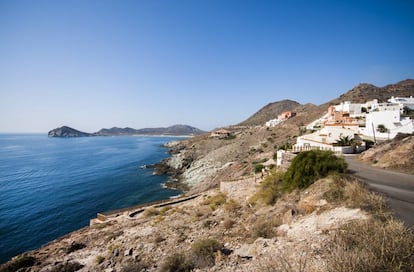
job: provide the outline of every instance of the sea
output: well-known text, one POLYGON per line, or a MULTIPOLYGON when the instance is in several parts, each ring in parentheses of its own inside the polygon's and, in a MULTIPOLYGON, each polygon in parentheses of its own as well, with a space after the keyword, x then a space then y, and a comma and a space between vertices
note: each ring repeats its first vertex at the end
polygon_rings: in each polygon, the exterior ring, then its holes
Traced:
POLYGON ((88 225, 90 219, 95 218, 97 213, 109 211, 168 198, 179 195, 180 191, 165 188, 163 184, 168 180, 168 176, 155 176, 152 169, 144 166, 156 163, 169 156, 168 149, 161 147, 164 143, 183 138, 169 137, 148 137, 134 136, 59 138, 50 138, 43 134, 0 134, 0 264, 20 253, 37 248, 59 237, 88 225))

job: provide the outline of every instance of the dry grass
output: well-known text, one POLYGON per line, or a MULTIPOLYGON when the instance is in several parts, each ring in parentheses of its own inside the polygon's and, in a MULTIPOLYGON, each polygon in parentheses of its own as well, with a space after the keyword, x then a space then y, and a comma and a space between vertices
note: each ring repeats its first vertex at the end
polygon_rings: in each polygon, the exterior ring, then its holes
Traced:
POLYGON ((95 259, 96 264, 98 264, 98 265, 102 263, 105 259, 106 258, 101 255, 97 255, 95 259))
POLYGON ((225 203, 226 203, 226 196, 222 193, 221 192, 217 194, 216 195, 207 197, 203 202, 202 204, 204 205, 208 205, 213 211, 217 209, 217 208, 225 203))
POLYGON ((160 272, 188 272, 192 270, 193 269, 193 265, 187 256, 183 253, 174 253, 166 258, 160 269, 160 272))
POLYGON ((159 210, 153 207, 148 207, 150 208, 145 209, 144 214, 143 212, 144 217, 148 217, 155 216, 160 214, 159 210))
POLYGON ((266 254, 259 257, 257 262, 253 265, 249 271, 273 272, 305 272, 307 264, 308 258, 305 254, 301 254, 300 258, 294 260, 290 259, 289 253, 284 252, 280 251, 276 254, 266 254))
POLYGON ((330 185, 330 189, 324 193, 324 197, 328 202, 339 205, 344 204, 350 208, 359 208, 372 214, 375 216, 383 218, 389 218, 389 210, 383 197, 381 194, 369 190, 367 186, 356 179, 343 176, 345 177, 338 177, 333 179, 333 181, 330 185))
POLYGON ((361 209, 377 215, 380 214, 384 214, 388 213, 388 209, 383 196, 378 193, 368 190, 367 186, 356 180, 352 180, 346 184, 344 193, 346 198, 346 203, 348 207, 355 208, 361 208, 361 209))
POLYGON ((261 204, 271 205, 275 204, 276 200, 281 197, 281 181, 283 176, 283 172, 279 171, 274 171, 270 173, 270 175, 265 178, 260 185, 259 190, 249 199, 250 203, 254 204, 263 203, 261 204))
POLYGON ((193 263, 195 267, 199 268, 210 267, 215 264, 216 253, 223 249, 223 245, 215 239, 211 239, 207 238, 208 239, 202 239, 197 241, 192 245, 191 250, 191 258, 193 263))
POLYGON ((339 229, 333 239, 329 254, 327 258, 327 270, 338 272, 352 271, 356 272, 393 271, 414 271, 414 238, 413 233, 409 230, 400 222, 392 219, 384 222, 372 218, 371 220, 352 222, 339 229))
POLYGON ((153 242, 156 244, 158 244, 166 240, 160 233, 156 233, 154 237, 153 242))
POLYGON ((299 209, 301 213, 307 215, 307 214, 311 214, 313 212, 317 209, 317 206, 311 203, 300 203, 298 206, 299 209))
POLYGON ((280 218, 275 218, 261 217, 256 219, 252 227, 252 234, 253 238, 257 238, 261 237, 266 238, 270 238, 275 237, 277 233, 276 228, 282 224, 282 219, 280 218))
POLYGON ((226 219, 225 221, 224 219, 223 225, 226 230, 228 230, 232 228, 233 228, 233 227, 236 223, 237 222, 231 219, 226 219))
POLYGON ((0 272, 4 272, 21 271, 27 271, 22 269, 27 268, 33 266, 36 262, 37 261, 34 257, 26 255, 22 255, 20 256, 15 258, 11 261, 5 264, 1 265, 0 266, 0 272))
POLYGON ((240 204, 233 199, 229 199, 224 205, 224 210, 234 215, 236 215, 240 212, 241 208, 242 208, 240 204))

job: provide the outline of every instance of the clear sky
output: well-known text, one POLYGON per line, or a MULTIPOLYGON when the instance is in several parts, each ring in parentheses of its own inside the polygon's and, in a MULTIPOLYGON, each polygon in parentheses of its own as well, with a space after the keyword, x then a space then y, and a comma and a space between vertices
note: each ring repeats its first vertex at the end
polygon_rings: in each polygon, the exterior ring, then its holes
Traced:
POLYGON ((136 128, 166 126, 181 123, 208 130, 242 121, 268 103, 284 99, 291 99, 303 103, 321 104, 335 98, 362 82, 381 86, 414 77, 414 1, 383 0, 325 0, 276 0, 272 1, 256 0, 130 0, 72 0, 68 1, 20 0, 0 0, 0 132, 45 132, 58 126, 67 125, 88 132, 94 132, 103 127, 128 126, 136 128))

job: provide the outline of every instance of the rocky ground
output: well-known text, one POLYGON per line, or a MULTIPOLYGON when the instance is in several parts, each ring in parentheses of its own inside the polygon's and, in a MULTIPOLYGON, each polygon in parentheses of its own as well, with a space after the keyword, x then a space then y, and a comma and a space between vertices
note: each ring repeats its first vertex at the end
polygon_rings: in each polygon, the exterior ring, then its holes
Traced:
POLYGON ((386 141, 363 153, 359 158, 363 161, 371 164, 375 166, 387 169, 400 171, 405 173, 414 174, 414 135, 406 134, 400 134, 392 140, 386 141))
MULTIPOLYGON (((157 208, 147 207, 144 212, 132 218, 126 213, 108 222, 99 223, 72 233, 46 246, 27 254, 37 261, 28 271, 77 271, 69 268, 75 267, 82 271, 166 271, 173 257, 183 255, 196 260, 194 266, 201 271, 280 271, 265 268, 289 266, 292 270, 285 271, 326 271, 329 254, 335 231, 346 223, 355 220, 367 220, 371 215, 360 208, 358 204, 338 203, 326 193, 332 191, 335 179, 320 180, 304 191, 291 193, 283 197, 274 205, 253 204, 249 200, 258 188, 259 180, 252 178, 222 183, 220 189, 211 189, 196 198, 183 203, 157 208), (194 256, 194 245, 198 243, 207 243, 206 239, 217 241, 220 245, 220 249, 212 255, 212 259, 203 260, 203 256, 194 256)), ((350 180, 348 186, 355 186, 350 180)))

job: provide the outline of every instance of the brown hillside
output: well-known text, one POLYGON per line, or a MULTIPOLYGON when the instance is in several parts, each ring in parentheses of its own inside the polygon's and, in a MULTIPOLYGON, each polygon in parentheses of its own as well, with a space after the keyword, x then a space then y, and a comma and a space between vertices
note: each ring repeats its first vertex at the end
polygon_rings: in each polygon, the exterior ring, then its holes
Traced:
POLYGON ((392 96, 398 96, 403 97, 414 96, 414 79, 406 79, 408 80, 401 81, 395 84, 390 84, 383 87, 378 87, 371 84, 362 83, 340 96, 340 97, 329 102, 331 104, 337 104, 344 101, 349 101, 357 103, 363 103, 369 100, 377 99, 381 102, 385 102, 392 96))
POLYGON ((379 167, 389 169, 396 170, 412 174, 414 174, 414 134, 401 134, 392 140, 382 143, 377 146, 366 151, 359 156, 361 160, 372 164, 379 167))
POLYGON ((264 107, 247 119, 238 125, 249 126, 263 125, 269 120, 277 118, 278 115, 286 111, 293 111, 296 107, 300 106, 300 103, 290 100, 284 100, 276 102, 270 103, 264 107))

